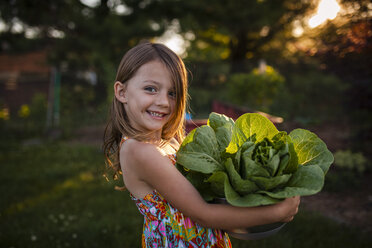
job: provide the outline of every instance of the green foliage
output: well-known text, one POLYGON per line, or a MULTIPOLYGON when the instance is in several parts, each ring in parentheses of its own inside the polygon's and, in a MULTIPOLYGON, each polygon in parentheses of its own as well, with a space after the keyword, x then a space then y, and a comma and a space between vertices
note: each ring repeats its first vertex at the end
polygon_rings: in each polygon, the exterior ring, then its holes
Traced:
POLYGON ((370 99, 372 95, 372 92, 369 81, 365 81, 364 86, 359 89, 352 91, 353 97, 354 99, 349 103, 353 106, 358 106, 358 108, 354 108, 350 106, 348 110, 348 115, 352 129, 351 130, 351 136, 352 146, 353 150, 361 151, 365 154, 371 154, 372 140, 372 125, 371 127, 372 119, 371 109, 370 103, 371 103, 370 99), (360 95, 361 99, 357 99, 360 95))
MULTIPOLYGON (((80 1, 60 1, 32 2, 25 0, 3 1, 0 4, 1 9, 0 18, 4 23, 4 28, 0 33, 0 38, 3 45, 0 48, 0 52, 13 53, 20 53, 48 47, 48 63, 59 69, 68 70, 71 74, 79 71, 94 70, 98 76, 97 84, 95 90, 95 98, 99 104, 106 100, 106 85, 112 85, 115 75, 115 69, 124 53, 130 48, 145 39, 150 40, 163 33, 167 24, 164 9, 161 9, 162 16, 152 10, 152 5, 157 4, 154 0, 142 4, 138 1, 124 1, 126 2, 102 0, 95 6, 88 6, 80 1), (19 32, 12 31, 15 23, 22 26, 19 32), (125 13, 118 13, 117 8, 126 8, 125 13), (38 13, 49 13, 42 16, 38 13)), ((62 80, 62 85, 67 82, 62 80)), ((72 99, 65 95, 69 99, 65 101, 72 99)))
POLYGON ((245 114, 238 118, 235 123, 229 118, 212 112, 207 125, 195 129, 187 136, 177 153, 177 162, 178 168, 190 181, 207 201, 216 198, 223 197, 233 206, 255 206, 273 204, 285 198, 300 195, 311 195, 320 191, 323 187, 324 177, 333 161, 333 155, 327 148, 323 141, 309 131, 302 129, 295 129, 288 135, 284 132, 279 132, 273 124, 266 118, 258 114, 245 114))
POLYGON ((193 87, 189 89, 190 100, 189 103, 190 103, 191 113, 193 114, 193 118, 203 118, 203 116, 207 116, 211 112, 211 108, 212 102, 215 97, 215 92, 206 89, 193 87))
MULTIPOLYGON (((104 157, 97 147, 87 146, 68 143, 51 143, 40 146, 0 149, 0 193, 2 197, 0 204, 1 219, 0 224, 0 247, 35 247, 39 248, 62 247, 80 248, 93 247, 121 247, 125 248, 140 247, 143 218, 137 209, 128 192, 115 191, 113 182, 106 182, 102 175, 104 157)), ((289 248, 297 247, 306 248, 318 247, 322 248, 335 247, 344 248, 355 247, 366 248, 370 246, 371 240, 370 235, 359 230, 324 217, 317 213, 310 212, 300 208, 299 212, 291 223, 287 224, 278 234, 263 240, 251 241, 246 241, 230 238, 234 248, 241 248, 245 247, 262 248, 274 247, 289 248)))
POLYGON ((47 101, 45 94, 40 93, 36 93, 32 98, 31 103, 21 105, 19 109, 16 113, 9 113, 5 110, 3 110, 5 119, 1 120, 0 118, 0 127, 2 134, 2 138, 9 141, 9 143, 11 139, 23 139, 43 135, 46 127, 47 101))
POLYGON ((266 69, 261 74, 258 69, 254 69, 251 73, 246 74, 242 73, 235 74, 231 74, 227 82, 227 90, 229 97, 230 101, 236 104, 247 106, 253 109, 258 109, 264 111, 268 111, 273 103, 275 98, 278 94, 283 86, 284 79, 274 68, 270 66, 266 66, 266 69))
POLYGON ((59 127, 63 129, 64 136, 68 136, 72 135, 75 129, 87 125, 95 125, 104 123, 107 115, 108 105, 106 101, 100 103, 97 99, 97 94, 95 86, 83 80, 67 74, 62 76, 61 93, 61 97, 60 123, 59 127))
POLYGON ((335 151, 334 157, 335 155, 335 163, 336 167, 352 171, 356 171, 358 173, 362 173, 365 171, 367 163, 367 159, 365 158, 361 152, 354 153, 350 150, 340 150, 336 152, 335 151))
POLYGON ((211 111, 211 108, 213 100, 227 100, 226 90, 224 86, 226 83, 228 73, 229 75, 230 68, 229 64, 225 61, 212 61, 205 62, 199 61, 191 61, 188 59, 185 60, 187 68, 191 71, 189 79, 189 83, 190 85, 189 89, 190 101, 191 112, 195 118, 199 118, 206 119, 211 111))
POLYGON ((372 106, 372 89, 371 84, 372 70, 372 61, 369 55, 372 51, 371 40, 371 32, 372 28, 370 14, 371 8, 369 0, 343 0, 339 2, 346 11, 341 11, 335 19, 320 28, 315 29, 313 34, 310 34, 312 39, 317 46, 318 50, 314 57, 316 57, 322 65, 326 66, 326 70, 335 74, 348 84, 349 87, 346 94, 343 96, 345 104, 345 109, 343 114, 347 116, 352 127, 351 140, 353 142, 352 149, 362 151, 366 154, 371 154, 372 138, 372 116, 371 112, 372 106))
POLYGON ((340 150, 334 153, 335 159, 335 165, 334 167, 327 176, 325 187, 326 190, 331 191, 341 191, 360 188, 363 184, 363 177, 364 173, 367 169, 368 161, 361 152, 353 152, 350 150, 340 150))
POLYGON ((103 71, 104 71, 102 80, 105 82, 106 88, 106 100, 105 102, 110 105, 114 96, 114 88, 113 86, 115 82, 116 68, 114 64, 110 63, 106 63, 103 67, 103 71))
POLYGON ((65 143, 47 143, 39 146, 23 147, 13 150, 8 148, 6 152, 2 149, 0 155, 0 178, 2 182, 0 189, 2 197, 0 204, 1 221, 0 226, 0 247, 77 247, 139 247, 143 219, 127 192, 121 192, 114 190, 115 182, 108 182, 101 176, 105 167, 103 155, 98 147, 65 143))
POLYGON ((90 106, 92 106, 95 95, 94 91, 93 86, 88 84, 84 84, 80 82, 73 83, 75 84, 62 85, 61 94, 61 109, 63 110, 63 114, 69 115, 73 113, 81 113, 81 110, 90 106))
POLYGON ((30 105, 30 117, 35 124, 35 126, 41 126, 43 129, 45 126, 46 117, 47 105, 47 99, 45 94, 43 94, 37 93, 39 94, 35 94, 30 105))
POLYGON ((312 122, 317 122, 325 120, 333 120, 344 115, 343 108, 343 97, 348 86, 341 80, 338 77, 309 69, 309 71, 302 71, 299 73, 292 73, 287 76, 287 80, 271 107, 271 111, 286 118, 294 119, 305 124, 312 122))
POLYGON ((262 48, 273 40, 275 36, 282 32, 287 28, 289 23, 296 19, 301 17, 307 10, 310 5, 308 1, 296 1, 292 0, 278 1, 242 1, 238 0, 203 2, 196 0, 191 0, 182 2, 164 1, 168 8, 169 16, 176 18, 180 21, 181 28, 184 33, 191 32, 195 35, 195 39, 190 41, 189 55, 192 59, 197 61, 204 60, 228 60, 232 68, 235 72, 241 72, 245 70, 245 61, 252 58, 257 59, 262 58, 260 53, 262 48))

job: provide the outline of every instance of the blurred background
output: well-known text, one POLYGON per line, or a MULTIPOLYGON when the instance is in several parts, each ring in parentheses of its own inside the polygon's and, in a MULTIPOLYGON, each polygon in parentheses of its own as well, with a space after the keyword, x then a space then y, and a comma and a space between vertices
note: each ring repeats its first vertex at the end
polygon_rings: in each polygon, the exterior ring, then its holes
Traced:
POLYGON ((118 64, 126 51, 143 40, 164 43, 182 57, 189 71, 190 114, 189 129, 204 123, 211 111, 221 112, 234 118, 245 112, 259 112, 269 117, 280 130, 290 131, 295 128, 305 128, 315 132, 335 155, 335 162, 328 173, 323 191, 315 196, 304 197, 298 217, 278 234, 268 239, 257 241, 243 241, 232 239, 233 247, 366 247, 371 244, 372 174, 371 158, 372 132, 371 42, 372 34, 372 2, 365 0, 293 0, 269 1, 217 0, 213 1, 187 0, 79 0, 51 1, 5 0, 0 3, 0 247, 139 247, 143 219, 126 193, 113 189, 123 182, 101 176, 107 173, 101 148, 103 131, 113 93, 112 89, 118 64))

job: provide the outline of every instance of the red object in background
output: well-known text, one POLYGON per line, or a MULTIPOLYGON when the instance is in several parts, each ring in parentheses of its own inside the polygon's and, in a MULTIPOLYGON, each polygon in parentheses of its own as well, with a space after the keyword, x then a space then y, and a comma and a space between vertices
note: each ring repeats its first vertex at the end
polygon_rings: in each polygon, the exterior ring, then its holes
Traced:
POLYGON ((16 114, 22 104, 30 104, 33 98, 36 93, 41 93, 48 97, 50 81, 51 73, 51 67, 47 62, 47 50, 39 51, 17 54, 0 54, 0 98, 3 102, 5 108, 9 108, 10 112, 15 112, 16 114))
POLYGON ((212 106, 212 112, 223 114, 235 120, 240 116, 244 114, 249 112, 250 113, 254 111, 251 111, 251 110, 237 106, 230 104, 217 101, 213 101, 212 106))
MULTIPOLYGON (((246 113, 257 113, 267 118, 272 122, 275 124, 278 124, 283 122, 283 118, 275 116, 273 116, 263 112, 255 111, 242 107, 226 103, 217 101, 213 101, 212 106, 212 112, 217 112, 215 113, 223 114, 235 120, 242 115, 246 113)), ((191 120, 186 120, 186 133, 188 133, 194 129, 195 128, 204 125, 206 125, 208 120, 206 119, 195 119, 191 120)))
POLYGON ((186 133, 188 133, 193 130, 193 129, 203 125, 206 125, 208 120, 206 119, 196 119, 192 120, 186 120, 186 133))

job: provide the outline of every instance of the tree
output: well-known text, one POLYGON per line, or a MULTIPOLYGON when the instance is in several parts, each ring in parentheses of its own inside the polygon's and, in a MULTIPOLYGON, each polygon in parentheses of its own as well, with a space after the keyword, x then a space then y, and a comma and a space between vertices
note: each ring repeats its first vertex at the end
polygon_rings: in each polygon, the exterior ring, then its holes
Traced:
POLYGON ((370 150, 372 137, 372 129, 370 124, 372 121, 371 114, 372 104, 372 90, 371 86, 372 70, 372 63, 370 58, 372 54, 372 23, 371 6, 370 1, 364 0, 344 0, 339 3, 343 5, 344 11, 332 22, 318 29, 314 38, 319 43, 319 48, 313 56, 317 58, 326 66, 325 70, 334 73, 348 83, 350 87, 345 97, 347 100, 347 112, 344 114, 349 117, 351 125, 353 126, 353 134, 355 148, 363 151, 367 154, 371 154, 370 150))
POLYGON ((68 73, 72 71, 75 75, 77 71, 94 70, 98 76, 96 91, 99 100, 105 99, 105 85, 114 81, 116 67, 125 51, 144 39, 151 39, 162 34, 166 28, 167 22, 154 13, 149 16, 149 8, 137 1, 115 1, 103 0, 96 6, 88 6, 79 1, 49 1, 8 0, 0 2, 1 18, 5 24, 5 28, 0 34, 1 45, 0 52, 15 53, 38 49, 48 49, 50 63, 68 73))
POLYGON ((159 6, 168 6, 168 19, 176 18, 179 20, 182 32, 185 34, 192 32, 195 38, 191 43, 188 54, 190 59, 199 60, 228 60, 234 73, 247 70, 245 65, 248 59, 254 58, 256 62, 263 57, 262 51, 263 47, 275 38, 276 35, 286 29, 290 23, 304 15, 310 5, 309 1, 304 0, 302 1, 289 0, 281 1, 270 1, 261 0, 253 1, 231 0, 201 1, 195 0, 181 1, 164 0, 160 2, 159 6))

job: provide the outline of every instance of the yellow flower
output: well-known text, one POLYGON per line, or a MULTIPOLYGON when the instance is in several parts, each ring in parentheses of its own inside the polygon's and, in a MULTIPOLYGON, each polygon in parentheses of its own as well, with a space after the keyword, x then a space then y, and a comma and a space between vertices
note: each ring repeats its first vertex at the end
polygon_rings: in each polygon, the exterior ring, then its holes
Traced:
POLYGON ((18 115, 22 118, 27 118, 30 114, 30 109, 28 105, 27 104, 23 104, 18 112, 18 115))
POLYGON ((0 110, 0 119, 7 120, 9 120, 9 110, 8 108, 4 108, 0 110))

